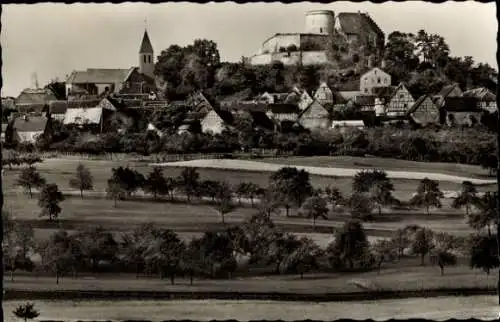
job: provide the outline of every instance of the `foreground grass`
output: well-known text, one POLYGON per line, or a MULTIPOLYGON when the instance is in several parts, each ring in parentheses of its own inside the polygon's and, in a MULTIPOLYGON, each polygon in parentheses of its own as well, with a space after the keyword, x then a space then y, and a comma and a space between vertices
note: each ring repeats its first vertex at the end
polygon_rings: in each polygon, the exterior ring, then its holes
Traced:
POLYGON ((248 277, 236 277, 232 279, 195 279, 193 285, 189 285, 189 279, 177 278, 175 285, 170 285, 169 279, 161 280, 157 277, 141 277, 137 279, 133 274, 101 274, 92 276, 82 275, 75 279, 71 277, 63 278, 57 286, 55 282, 55 277, 36 277, 24 274, 16 274, 13 283, 8 276, 4 278, 4 286, 7 291, 15 289, 20 290, 47 291, 65 290, 96 291, 149 291, 225 292, 287 293, 310 294, 339 293, 347 293, 373 291, 414 291, 464 288, 495 288, 498 276, 492 272, 489 276, 478 270, 472 270, 462 262, 459 266, 445 268, 445 275, 441 276, 439 267, 430 265, 422 266, 418 265, 419 258, 409 258, 393 264, 385 264, 379 275, 377 271, 344 273, 313 273, 305 274, 302 280, 299 275, 268 275, 248 277))

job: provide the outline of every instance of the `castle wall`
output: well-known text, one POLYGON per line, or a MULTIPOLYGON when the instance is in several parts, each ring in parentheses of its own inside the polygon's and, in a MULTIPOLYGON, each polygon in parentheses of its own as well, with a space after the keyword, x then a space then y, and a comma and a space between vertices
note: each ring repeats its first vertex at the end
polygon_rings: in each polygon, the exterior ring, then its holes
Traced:
POLYGON ((327 10, 319 10, 315 11, 310 11, 306 13, 305 26, 305 33, 312 33, 331 34, 333 30, 334 24, 334 12, 327 10))
POLYGON ((328 39, 327 40, 327 35, 313 34, 302 34, 300 37, 300 48, 303 50, 325 50, 328 39), (311 45, 315 47, 311 48, 311 45))
POLYGON ((298 49, 300 45, 300 34, 278 34, 269 39, 263 43, 262 49, 262 53, 271 53, 278 52, 281 46, 282 47, 286 48, 291 45, 295 45, 298 49))
POLYGON ((302 65, 312 65, 326 63, 327 61, 327 56, 325 51, 309 51, 307 52, 294 52, 286 53, 264 54, 256 55, 249 58, 250 64, 253 65, 264 65, 269 64, 273 61, 281 61, 285 65, 295 65, 300 62, 300 58, 302 55, 302 65))

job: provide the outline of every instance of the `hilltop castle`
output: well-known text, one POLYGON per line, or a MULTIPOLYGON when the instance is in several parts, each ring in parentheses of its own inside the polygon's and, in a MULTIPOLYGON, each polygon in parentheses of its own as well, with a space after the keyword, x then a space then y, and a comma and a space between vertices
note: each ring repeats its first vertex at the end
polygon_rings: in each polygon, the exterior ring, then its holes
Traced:
POLYGON ((327 50, 327 44, 332 44, 331 40, 340 39, 349 45, 354 44, 361 46, 369 46, 377 51, 382 50, 384 45, 385 37, 383 32, 367 13, 339 13, 336 17, 333 11, 327 10, 316 10, 306 12, 305 19, 305 33, 278 33, 264 41, 260 50, 254 55, 248 58, 247 62, 253 65, 263 65, 271 63, 273 61, 280 61, 286 65, 293 65, 298 64, 309 65, 326 63, 332 59, 328 57, 327 50))

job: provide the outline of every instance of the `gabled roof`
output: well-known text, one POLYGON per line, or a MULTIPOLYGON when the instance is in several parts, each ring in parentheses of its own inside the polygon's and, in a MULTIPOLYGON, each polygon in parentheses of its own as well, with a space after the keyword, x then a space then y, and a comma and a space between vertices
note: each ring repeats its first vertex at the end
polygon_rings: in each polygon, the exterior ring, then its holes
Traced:
POLYGON ((54 94, 50 89, 24 89, 16 99, 15 102, 16 105, 25 104, 44 104, 48 102, 54 100, 58 100, 54 94))
POLYGON ((466 91, 463 94, 464 97, 474 97, 480 101, 485 102, 491 102, 496 101, 496 95, 485 87, 479 87, 481 88, 477 88, 466 91))
POLYGON ((273 129, 275 124, 274 123, 267 115, 264 111, 248 111, 248 112, 252 118, 254 127, 262 127, 268 129, 273 129))
POLYGON ((99 107, 94 107, 92 108, 75 108, 67 110, 64 119, 63 124, 67 125, 70 124, 99 124, 101 120, 103 109, 99 107))
POLYGON ((309 104, 305 109, 301 111, 298 117, 299 119, 304 114, 315 105, 316 105, 322 108, 329 113, 329 110, 322 104, 316 100, 315 100, 309 104))
POLYGON ((473 97, 446 97, 444 101, 443 109, 449 112, 480 112, 481 110, 477 104, 477 99, 473 97))
POLYGON ((94 68, 90 68, 85 71, 73 71, 66 81, 66 83, 72 84, 70 83, 80 84, 86 83, 107 84, 112 84, 125 82, 126 80, 137 67, 132 67, 127 69, 112 69, 94 68))
POLYGON ((427 99, 433 104, 435 104, 431 96, 427 95, 421 95, 417 100, 407 112, 407 115, 409 115, 417 110, 427 99))
POLYGON ((234 117, 230 111, 229 110, 221 109, 213 109, 213 110, 224 122, 228 124, 232 124, 234 121, 234 117))
POLYGON ((144 53, 148 53, 152 54, 153 52, 153 48, 147 32, 147 30, 145 30, 140 48, 139 52, 140 54, 144 53))
POLYGON ((382 31, 379 27, 367 14, 358 12, 342 12, 337 15, 337 19, 342 31, 347 34, 362 34, 367 30, 371 30, 382 36, 384 35, 382 31))
POLYGON ((43 116, 22 116, 15 119, 13 127, 17 132, 40 132, 45 130, 48 121, 47 117, 43 116))
POLYGON ((461 92, 459 85, 455 83, 456 84, 447 85, 443 86, 439 94, 440 95, 445 98, 456 88, 458 88, 461 92))

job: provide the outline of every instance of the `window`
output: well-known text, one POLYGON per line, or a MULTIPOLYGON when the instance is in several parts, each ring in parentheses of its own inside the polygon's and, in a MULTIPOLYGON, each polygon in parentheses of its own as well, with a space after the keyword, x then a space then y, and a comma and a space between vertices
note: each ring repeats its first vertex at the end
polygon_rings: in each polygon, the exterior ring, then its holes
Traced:
POLYGON ((381 84, 379 83, 381 83, 381 79, 379 76, 377 79, 377 83, 381 84))
POLYGON ((323 28, 320 28, 320 33, 324 32, 323 31, 323 28))
POLYGON ((399 94, 399 98, 402 99, 404 98, 404 94, 399 94))
POLYGON ((144 63, 147 63, 146 58, 146 56, 143 56, 144 63))

